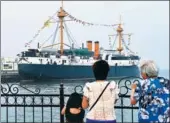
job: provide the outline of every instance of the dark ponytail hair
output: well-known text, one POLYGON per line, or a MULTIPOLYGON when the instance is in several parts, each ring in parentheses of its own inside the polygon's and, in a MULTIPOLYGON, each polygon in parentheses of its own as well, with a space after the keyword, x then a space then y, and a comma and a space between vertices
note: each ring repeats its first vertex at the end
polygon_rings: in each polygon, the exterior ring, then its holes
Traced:
POLYGON ((69 98, 67 102, 67 103, 66 107, 69 108, 77 108, 81 107, 82 101, 82 95, 75 92, 76 93, 72 93, 69 98))

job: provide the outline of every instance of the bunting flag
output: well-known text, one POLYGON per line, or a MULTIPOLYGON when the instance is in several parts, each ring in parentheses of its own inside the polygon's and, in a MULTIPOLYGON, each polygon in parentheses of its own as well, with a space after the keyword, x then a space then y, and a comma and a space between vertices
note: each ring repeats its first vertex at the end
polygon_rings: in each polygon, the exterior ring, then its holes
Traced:
POLYGON ((33 37, 28 43, 25 43, 25 47, 31 46, 30 45, 36 38, 45 27, 49 27, 50 25, 50 23, 55 23, 50 21, 53 20, 55 20, 54 16, 55 17, 57 13, 56 11, 52 16, 50 16, 48 20, 44 22, 43 28, 42 26, 33 37))
POLYGON ((51 18, 46 21, 44 23, 43 27, 41 27, 41 30, 40 28, 34 36, 33 36, 32 40, 31 40, 27 43, 25 43, 25 47, 28 47, 32 42, 33 41, 37 38, 35 37, 38 37, 40 33, 45 27, 49 27, 51 25, 49 24, 53 22, 49 21, 51 20, 51 18))
POLYGON ((44 23, 44 27, 49 27, 50 25, 50 20, 48 20, 44 23))
POLYGON ((111 27, 117 26, 118 24, 109 25, 105 24, 99 24, 86 22, 78 19, 68 13, 67 12, 68 17, 72 20, 81 24, 89 26, 98 26, 111 27))

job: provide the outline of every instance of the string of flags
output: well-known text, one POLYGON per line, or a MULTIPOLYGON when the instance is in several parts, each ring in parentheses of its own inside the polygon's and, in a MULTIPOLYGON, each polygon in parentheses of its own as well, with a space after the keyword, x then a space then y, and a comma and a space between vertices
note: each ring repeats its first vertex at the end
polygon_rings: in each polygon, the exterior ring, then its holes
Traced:
MULTIPOLYGON (((49 27, 50 25, 50 23, 55 23, 60 22, 55 19, 54 20, 54 16, 56 16, 56 13, 58 12, 54 13, 54 15, 50 17, 47 21, 44 22, 44 24, 37 32, 33 37, 28 43, 25 43, 25 47, 29 47, 32 42, 38 37, 41 32, 45 27, 49 27)), ((80 20, 71 15, 67 12, 66 12, 68 17, 73 21, 77 22, 84 25, 85 27, 85 25, 90 26, 97 26, 112 27, 119 25, 117 24, 110 25, 106 24, 102 24, 92 23, 80 20)))
POLYGON ((40 33, 45 27, 49 27, 50 25, 50 23, 55 23, 50 20, 55 20, 54 17, 57 13, 56 11, 53 15, 54 16, 49 17, 49 19, 48 20, 44 22, 44 24, 37 32, 33 37, 28 43, 25 43, 25 47, 30 47, 30 44, 38 37, 40 33))
POLYGON ((48 20, 44 22, 44 24, 37 32, 29 42, 25 44, 25 47, 29 47, 30 44, 38 37, 40 33, 45 27, 49 27, 50 25, 50 19, 48 19, 48 20))
POLYGON ((68 17, 72 20, 81 24, 89 26, 99 26, 112 27, 119 25, 117 24, 110 25, 106 24, 103 24, 91 23, 84 21, 78 19, 68 13, 67 12, 68 17))

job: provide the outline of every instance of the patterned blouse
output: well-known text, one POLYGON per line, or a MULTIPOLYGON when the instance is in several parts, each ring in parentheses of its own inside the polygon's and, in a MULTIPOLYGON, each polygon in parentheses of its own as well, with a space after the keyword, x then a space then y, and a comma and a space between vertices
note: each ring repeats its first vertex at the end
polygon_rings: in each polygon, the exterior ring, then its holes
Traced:
POLYGON ((169 105, 170 87, 170 81, 167 80, 163 78, 159 78, 159 77, 155 79, 148 79, 144 80, 137 84, 137 86, 135 96, 134 96, 137 101, 139 101, 139 109, 138 116, 139 122, 145 122, 155 123, 153 122, 169 123, 170 121, 170 109, 169 105))

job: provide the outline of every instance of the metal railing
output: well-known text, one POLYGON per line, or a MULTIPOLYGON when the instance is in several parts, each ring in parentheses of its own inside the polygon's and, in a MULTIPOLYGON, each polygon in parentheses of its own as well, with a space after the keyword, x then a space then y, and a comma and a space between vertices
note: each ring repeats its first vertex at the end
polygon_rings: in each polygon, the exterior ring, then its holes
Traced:
MULTIPOLYGON (((19 122, 26 123, 30 122, 35 123, 48 123, 46 122, 54 123, 58 122, 62 123, 66 122, 63 115, 61 115, 61 111, 66 101, 65 98, 70 96, 69 95, 71 94, 64 94, 64 86, 62 83, 60 84, 59 93, 53 94, 41 94, 41 89, 37 88, 33 90, 27 88, 18 84, 10 84, 6 83, 2 85, 1 86, 1 108, 2 106, 1 113, 1 122, 10 123, 17 123, 19 122), (20 91, 21 87, 24 91, 24 93, 21 93, 20 91), (12 108, 12 110, 9 109, 12 108), (49 110, 46 109, 48 108, 49 110)), ((126 77, 124 78, 123 78, 118 81, 117 82, 120 89, 119 100, 117 104, 115 105, 115 109, 116 109, 120 110, 118 118, 120 118, 120 122, 126 122, 124 119, 125 114, 124 110, 128 109, 128 112, 131 111, 131 114, 128 113, 128 118, 132 117, 131 118, 131 121, 128 121, 133 123, 134 121, 134 110, 138 110, 138 106, 134 106, 130 105, 130 100, 128 102, 127 99, 130 99, 130 88, 131 84, 136 81, 140 82, 138 81, 142 78, 126 77)), ((78 85, 78 86, 74 87, 74 91, 75 91, 82 94, 82 91, 83 87, 78 85), (79 89, 81 90, 78 92, 78 88, 79 89)))

